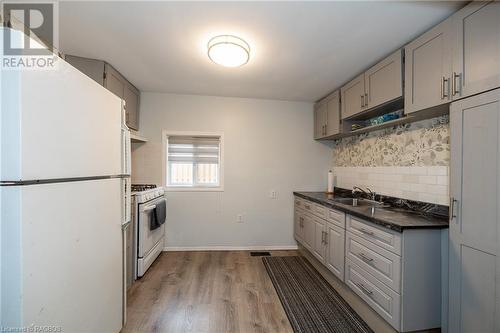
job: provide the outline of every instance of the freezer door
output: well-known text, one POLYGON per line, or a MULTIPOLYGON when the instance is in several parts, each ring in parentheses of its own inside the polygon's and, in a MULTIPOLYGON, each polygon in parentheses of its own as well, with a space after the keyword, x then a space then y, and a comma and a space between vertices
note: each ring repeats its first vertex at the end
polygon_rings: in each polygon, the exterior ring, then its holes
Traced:
POLYGON ((9 71, 8 75, 2 78, 1 92, 2 100, 2 126, 1 133, 2 157, 1 180, 6 181, 83 177, 122 174, 121 116, 122 102, 119 98, 63 60, 57 59, 55 69, 9 71), (8 150, 9 156, 4 156, 8 150))
MULTIPOLYGON (((12 228, 9 235, 1 234, 11 240, 9 256, 19 257, 20 266, 3 267, 2 274, 7 270, 11 276, 17 275, 20 284, 17 297, 21 304, 12 303, 1 309, 11 311, 8 326, 20 327, 53 325, 59 327, 65 332, 119 332, 122 325, 122 303, 123 299, 122 272, 123 265, 122 256, 121 201, 121 179, 97 180, 6 188, 2 186, 2 197, 5 193, 13 201, 7 207, 2 200, 2 214, 11 211, 11 220, 2 219, 2 225, 17 225, 19 228, 12 228), (12 215, 12 209, 19 213, 12 215)), ((2 321, 6 318, 2 312, 2 321)))

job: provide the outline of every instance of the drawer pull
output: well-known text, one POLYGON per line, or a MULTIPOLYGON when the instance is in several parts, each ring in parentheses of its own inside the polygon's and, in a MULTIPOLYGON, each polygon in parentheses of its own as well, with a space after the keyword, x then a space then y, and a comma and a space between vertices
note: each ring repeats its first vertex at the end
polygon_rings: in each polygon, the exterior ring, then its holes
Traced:
POLYGON ((311 209, 311 206, 309 205, 305 205, 305 208, 309 210, 311 209))
POLYGON ((355 282, 356 286, 358 286, 361 290, 361 291, 370 297, 372 296, 373 292, 373 291, 368 290, 363 284, 359 283, 360 284, 356 283, 355 282))
POLYGON ((367 230, 363 228, 360 228, 359 231, 361 231, 363 233, 373 236, 374 234, 374 232, 372 231, 367 230))
POLYGON ((367 257, 364 253, 359 253, 358 256, 364 261, 369 263, 373 262, 374 259, 372 258, 367 257))

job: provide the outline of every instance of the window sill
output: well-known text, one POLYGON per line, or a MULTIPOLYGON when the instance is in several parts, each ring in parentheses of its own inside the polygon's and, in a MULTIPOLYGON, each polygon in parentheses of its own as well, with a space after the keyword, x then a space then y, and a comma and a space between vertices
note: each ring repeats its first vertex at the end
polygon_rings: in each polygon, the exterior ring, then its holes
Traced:
POLYGON ((168 192, 223 192, 225 188, 221 187, 205 187, 207 188, 201 187, 164 187, 165 191, 168 192))

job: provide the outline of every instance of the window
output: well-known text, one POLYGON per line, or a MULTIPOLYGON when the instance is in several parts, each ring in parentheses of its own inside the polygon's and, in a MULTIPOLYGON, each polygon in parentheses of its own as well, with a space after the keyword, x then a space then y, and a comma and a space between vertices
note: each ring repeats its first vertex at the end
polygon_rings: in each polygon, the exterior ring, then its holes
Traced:
POLYGON ((166 148, 166 183, 167 189, 174 190, 190 190, 194 189, 207 190, 222 190, 221 158, 222 146, 222 135, 197 135, 165 134, 166 148))

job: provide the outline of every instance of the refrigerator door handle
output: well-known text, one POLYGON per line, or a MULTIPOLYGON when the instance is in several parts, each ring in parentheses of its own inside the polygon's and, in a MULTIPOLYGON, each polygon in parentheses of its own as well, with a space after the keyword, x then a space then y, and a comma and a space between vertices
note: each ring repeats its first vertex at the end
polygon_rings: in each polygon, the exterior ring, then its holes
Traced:
POLYGON ((127 128, 122 128, 122 174, 125 175, 131 175, 131 137, 130 132, 127 128))
POLYGON ((129 178, 124 178, 121 180, 122 184, 122 225, 127 223, 131 221, 131 183, 129 178))

